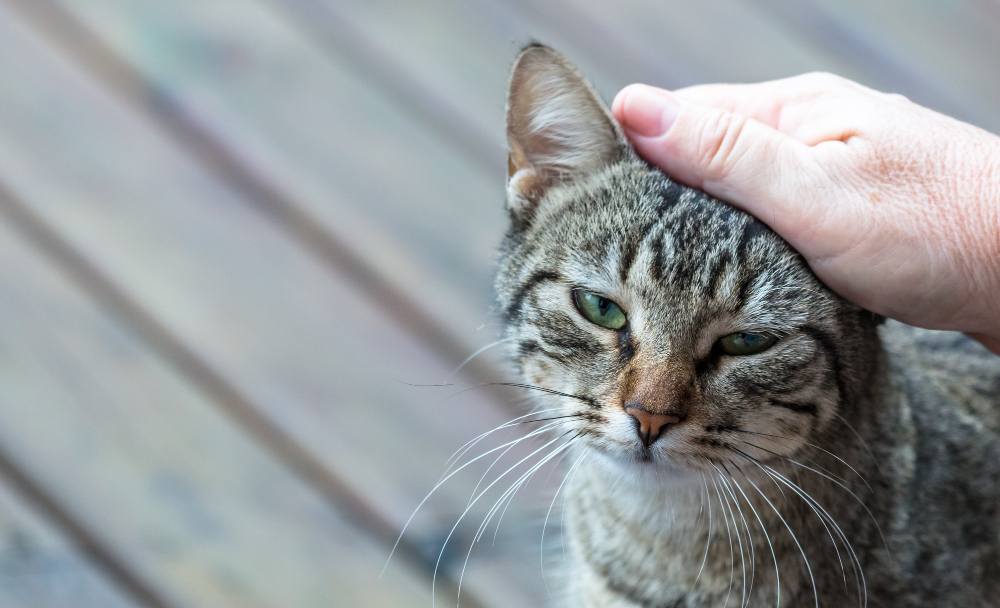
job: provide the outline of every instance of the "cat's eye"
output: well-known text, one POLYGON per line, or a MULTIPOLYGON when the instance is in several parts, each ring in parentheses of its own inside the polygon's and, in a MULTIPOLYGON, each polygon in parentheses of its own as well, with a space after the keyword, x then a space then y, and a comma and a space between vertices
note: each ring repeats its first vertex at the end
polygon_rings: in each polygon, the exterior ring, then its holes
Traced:
POLYGON ((615 330, 622 329, 627 321, 624 311, 615 303, 611 300, 602 296, 581 290, 574 290, 572 293, 576 306, 584 318, 600 326, 615 330))
POLYGON ((736 356, 743 356, 757 354, 771 347, 778 340, 775 337, 752 333, 734 333, 723 337, 718 340, 717 344, 721 351, 726 354, 736 356))

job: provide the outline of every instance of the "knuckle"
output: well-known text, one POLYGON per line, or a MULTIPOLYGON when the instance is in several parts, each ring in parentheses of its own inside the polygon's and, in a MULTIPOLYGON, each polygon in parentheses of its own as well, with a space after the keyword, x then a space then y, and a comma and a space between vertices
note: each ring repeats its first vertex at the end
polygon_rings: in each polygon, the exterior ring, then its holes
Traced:
POLYGON ((850 88, 853 82, 845 78, 829 72, 816 71, 801 75, 799 78, 802 84, 816 89, 820 89, 824 90, 850 88))
POLYGON ((830 83, 835 82, 838 78, 837 76, 829 72, 821 71, 814 71, 802 75, 802 78, 811 82, 818 83, 830 83))
POLYGON ((703 118, 703 123, 699 129, 700 137, 698 144, 697 151, 701 166, 705 168, 712 177, 721 178, 731 173, 739 160, 738 152, 741 147, 743 135, 748 119, 741 114, 718 111, 706 114, 703 118))

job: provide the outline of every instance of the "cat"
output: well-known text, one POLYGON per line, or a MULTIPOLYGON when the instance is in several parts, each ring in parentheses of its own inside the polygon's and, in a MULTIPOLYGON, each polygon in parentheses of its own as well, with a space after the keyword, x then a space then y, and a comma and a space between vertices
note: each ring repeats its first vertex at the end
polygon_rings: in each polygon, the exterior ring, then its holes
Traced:
POLYGON ((565 58, 549 47, 532 43, 517 58, 509 84, 507 108, 509 226, 502 243, 495 286, 511 358, 523 384, 536 388, 538 411, 546 411, 572 463, 565 516, 568 548, 564 605, 589 608, 760 607, 936 607, 1000 606, 1000 359, 961 334, 922 330, 885 320, 841 298, 820 283, 801 256, 759 220, 700 191, 678 183, 640 159, 593 88, 565 58))

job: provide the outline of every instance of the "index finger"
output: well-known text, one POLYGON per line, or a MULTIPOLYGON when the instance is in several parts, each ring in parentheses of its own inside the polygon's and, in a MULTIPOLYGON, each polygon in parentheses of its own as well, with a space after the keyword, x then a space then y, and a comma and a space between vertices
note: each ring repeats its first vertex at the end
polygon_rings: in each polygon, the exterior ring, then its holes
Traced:
POLYGON ((678 97, 697 103, 744 115, 767 125, 781 133, 811 146, 833 140, 843 141, 862 132, 871 127, 868 113, 857 111, 861 106, 870 109, 884 102, 885 95, 852 81, 829 74, 817 73, 754 84, 716 84, 692 86, 674 91, 678 97))
POLYGON ((804 121, 818 118, 835 108, 837 100, 847 94, 877 94, 876 92, 850 80, 827 73, 810 73, 792 77, 750 84, 711 84, 691 86, 673 91, 679 96, 694 102, 738 113, 762 122, 781 132, 794 137, 796 132, 804 121))

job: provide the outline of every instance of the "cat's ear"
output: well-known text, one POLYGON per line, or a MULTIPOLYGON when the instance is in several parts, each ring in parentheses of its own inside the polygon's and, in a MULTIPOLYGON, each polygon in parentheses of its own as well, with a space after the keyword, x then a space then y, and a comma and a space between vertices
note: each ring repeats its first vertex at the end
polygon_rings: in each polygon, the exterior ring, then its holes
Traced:
POLYGON ((508 207, 515 216, 527 217, 550 187, 585 176, 619 160, 630 149, 622 133, 607 107, 584 77, 559 52, 540 44, 532 44, 522 50, 513 68, 507 97, 508 182, 507 191, 508 207))

